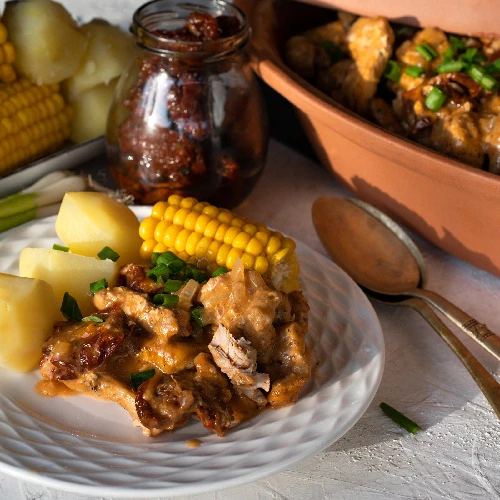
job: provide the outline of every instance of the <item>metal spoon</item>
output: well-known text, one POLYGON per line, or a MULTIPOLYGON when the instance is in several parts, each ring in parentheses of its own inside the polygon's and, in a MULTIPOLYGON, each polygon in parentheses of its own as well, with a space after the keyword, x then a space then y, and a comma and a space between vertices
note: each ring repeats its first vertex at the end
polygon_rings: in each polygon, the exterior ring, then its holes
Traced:
POLYGON ((316 230, 325 247, 333 259, 362 287, 377 294, 384 294, 384 302, 399 302, 407 296, 418 297, 435 307, 473 339, 500 361, 500 338, 479 322, 444 298, 431 291, 424 289, 427 274, 423 257, 414 243, 398 224, 371 205, 356 199, 326 196, 318 199, 314 202, 312 210, 313 220, 316 230))
MULTIPOLYGON (((492 375, 485 369, 466 347, 439 318, 426 302, 434 304, 434 297, 438 297, 439 303, 438 309, 450 317, 449 311, 443 311, 443 304, 452 306, 452 310, 459 310, 459 314, 474 320, 440 296, 417 287, 422 286, 425 281, 425 268, 423 258, 415 245, 399 226, 388 217, 370 205, 353 199, 342 199, 331 197, 321 197, 313 205, 313 220, 316 230, 326 249, 334 260, 357 281, 369 296, 384 302, 414 309, 428 322, 454 352, 472 376, 500 419, 500 385, 492 375), (430 293, 432 300, 426 295, 430 293)), ((490 332, 488 337, 481 336, 481 344, 496 356, 500 351, 497 347, 491 348, 491 338, 499 339, 490 332), (490 338, 488 348, 484 343, 490 338)), ((459 325, 479 343, 477 335, 470 334, 460 323, 459 325)))

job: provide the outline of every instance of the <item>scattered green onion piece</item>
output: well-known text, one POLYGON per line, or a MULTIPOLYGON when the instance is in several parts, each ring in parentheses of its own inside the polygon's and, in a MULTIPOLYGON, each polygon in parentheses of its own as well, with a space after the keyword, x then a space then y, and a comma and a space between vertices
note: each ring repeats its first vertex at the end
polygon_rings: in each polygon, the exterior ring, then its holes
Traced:
POLYGON ((477 48, 470 48, 466 50, 466 52, 460 55, 459 58, 461 60, 468 64, 472 64, 474 63, 478 64, 483 62, 486 61, 486 56, 481 52, 479 52, 477 48))
POLYGON ((457 72, 462 70, 464 66, 464 62, 460 60, 451 60, 447 61, 444 61, 439 65, 437 69, 436 68, 437 73, 444 73, 457 72))
POLYGON ((327 40, 322 43, 323 47, 330 57, 330 58, 332 62, 336 62, 342 59, 344 55, 343 51, 339 45, 332 41, 327 40))
POLYGON ((455 35, 449 35, 448 39, 452 47, 457 50, 464 50, 466 47, 466 43, 455 35))
POLYGON ((91 316, 84 317, 82 320, 82 321, 87 322, 101 323, 105 321, 103 319, 99 317, 94 315, 89 315, 91 316))
POLYGON ((202 328, 205 326, 203 323, 201 316, 204 308, 201 305, 200 307, 196 307, 191 309, 191 316, 198 326, 202 328))
POLYGON ((449 60, 453 58, 456 52, 456 51, 454 47, 450 45, 451 46, 447 47, 443 53, 443 56, 444 60, 449 60))
POLYGON ((394 82, 398 82, 401 78, 402 70, 398 63, 396 61, 390 60, 389 60, 385 69, 383 76, 389 80, 394 82))
POLYGON ((150 369, 142 372, 136 372, 138 373, 131 374, 130 379, 132 385, 135 391, 136 390, 137 390, 141 384, 150 379, 155 375, 155 371, 154 369, 150 369))
POLYGON ((425 69, 419 66, 413 65, 409 66, 405 69, 405 73, 415 78, 417 78, 421 76, 425 71, 425 69))
POLYGON ((178 304, 179 300, 179 296, 177 295, 170 294, 166 293, 167 294, 158 294, 153 297, 153 300, 154 304, 164 307, 172 307, 178 304))
POLYGON ((120 257, 118 253, 117 253, 109 247, 105 246, 97 255, 101 260, 107 260, 105 259, 111 260, 115 263, 119 258, 120 257))
POLYGON ((424 43, 417 45, 416 48, 417 52, 425 58, 426 60, 431 61, 437 57, 438 55, 437 53, 428 43, 424 42, 424 43))
POLYGON ((53 245, 53 250, 56 250, 64 252, 69 252, 69 248, 67 247, 56 244, 53 245))
POLYGON ((93 296, 101 290, 106 288, 109 286, 107 280, 104 278, 100 280, 95 282, 90 283, 90 291, 92 295, 93 296))
POLYGON ((446 100, 447 96, 442 90, 437 87, 433 87, 431 91, 428 95, 425 100, 425 104, 428 109, 435 112, 439 111, 443 105, 446 100))
POLYGON ((390 417, 393 421, 401 426, 411 433, 414 434, 421 429, 421 427, 401 413, 394 409, 394 408, 383 402, 380 403, 380 407, 385 414, 390 417))
POLYGON ((60 310, 64 317, 68 320, 82 321, 83 317, 76 300, 67 292, 65 292, 63 297, 62 304, 60 310))
POLYGON ((483 66, 484 69, 489 73, 495 73, 500 72, 500 58, 493 62, 483 66))
POLYGON ((155 266, 156 265, 163 264, 168 265, 174 262, 179 261, 184 262, 176 256, 173 252, 169 251, 161 253, 157 255, 155 266))
POLYGON ((157 282, 163 281, 164 283, 168 279, 170 275, 170 271, 167 265, 163 264, 161 264, 156 266, 149 270, 146 274, 147 277, 153 279, 157 282))
POLYGON ((496 91, 499 87, 499 82, 494 78, 486 72, 484 68, 475 65, 468 68, 467 73, 470 77, 476 81, 484 88, 491 91, 496 91))
POLYGON ((224 266, 221 266, 214 270, 212 274, 212 278, 214 278, 220 275, 226 274, 226 273, 230 271, 224 266))
POLYGON ((167 292, 174 292, 178 291, 180 287, 181 287, 183 282, 180 280, 169 279, 165 282, 164 291, 167 292))
POLYGON ((155 265, 156 267, 158 258, 161 254, 161 252, 153 252, 151 256, 151 262, 154 267, 155 265))
POLYGON ((203 283, 207 281, 208 281, 208 275, 204 272, 199 269, 194 265, 192 264, 188 264, 186 268, 186 278, 191 279, 193 279, 199 283, 203 283))

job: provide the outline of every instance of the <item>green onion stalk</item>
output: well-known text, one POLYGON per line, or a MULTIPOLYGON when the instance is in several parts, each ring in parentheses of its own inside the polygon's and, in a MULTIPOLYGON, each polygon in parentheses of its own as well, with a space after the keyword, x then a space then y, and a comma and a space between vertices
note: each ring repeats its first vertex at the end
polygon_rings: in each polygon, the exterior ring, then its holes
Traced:
POLYGON ((8 230, 14 227, 34 219, 56 214, 58 212, 59 206, 66 192, 75 191, 84 191, 87 187, 87 183, 85 179, 78 175, 73 175, 66 171, 56 171, 46 175, 29 187, 16 193, 12 194, 0 199, 0 232, 8 230))

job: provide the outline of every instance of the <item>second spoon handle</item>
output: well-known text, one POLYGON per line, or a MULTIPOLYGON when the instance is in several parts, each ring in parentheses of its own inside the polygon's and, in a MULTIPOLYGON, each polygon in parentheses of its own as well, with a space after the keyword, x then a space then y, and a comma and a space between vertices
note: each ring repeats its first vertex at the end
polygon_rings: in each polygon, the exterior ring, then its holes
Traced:
POLYGON ((401 302, 400 301, 399 305, 410 307, 419 313, 434 329, 454 352, 469 372, 489 402, 496 414, 500 419, 500 384, 496 380, 472 354, 467 348, 451 331, 441 320, 431 308, 420 298, 412 298, 401 302))
POLYGON ((467 335, 473 339, 497 359, 500 360, 500 338, 486 327, 486 325, 480 323, 465 312, 441 296, 429 290, 418 289, 414 294, 435 307, 451 321, 464 331, 467 335))

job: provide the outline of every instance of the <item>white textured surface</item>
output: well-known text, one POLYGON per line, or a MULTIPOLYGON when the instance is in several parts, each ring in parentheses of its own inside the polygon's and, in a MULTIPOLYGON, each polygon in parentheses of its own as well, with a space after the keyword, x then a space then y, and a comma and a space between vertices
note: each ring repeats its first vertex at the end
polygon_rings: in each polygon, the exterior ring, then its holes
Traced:
MULTIPOLYGON (((28 480, 74 492, 115 495, 120 498, 195 493, 236 485, 274 473, 332 444, 353 426, 371 402, 382 376, 384 349, 380 325, 371 305, 356 285, 345 273, 319 253, 299 243, 297 248, 304 292, 311 307, 308 339, 312 347, 314 374, 297 403, 282 410, 264 412, 254 419, 234 429, 222 440, 198 423, 192 423, 172 433, 153 439, 143 437, 140 429, 132 429, 130 416, 118 406, 84 397, 48 399, 35 395, 34 386, 39 377, 37 372, 21 375, 0 369, 0 470, 28 480), (187 449, 186 441, 199 438, 201 445, 195 449, 187 449)), ((11 230, 0 237, 0 272, 17 273, 19 252, 27 246, 51 247, 54 242, 60 243, 55 232, 53 216, 11 230)), ((138 207, 136 211, 141 219, 150 213, 149 207, 138 207)))

